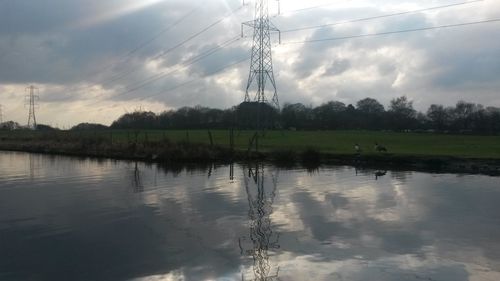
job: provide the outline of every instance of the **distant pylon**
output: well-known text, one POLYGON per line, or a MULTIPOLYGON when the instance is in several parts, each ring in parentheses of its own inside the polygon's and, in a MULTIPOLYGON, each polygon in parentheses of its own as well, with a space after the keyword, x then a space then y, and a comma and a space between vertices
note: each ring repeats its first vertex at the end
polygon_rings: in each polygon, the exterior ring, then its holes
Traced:
POLYGON ((0 124, 3 123, 3 117, 2 110, 2 106, 0 103, 0 124))
POLYGON ((39 89, 33 86, 26 87, 26 91, 30 91, 29 92, 26 96, 26 105, 30 107, 29 108, 28 125, 27 123, 28 128, 35 129, 37 128, 35 109, 37 105, 36 102, 38 101, 39 97, 35 92, 35 91, 39 91, 39 89))
POLYGON ((280 107, 275 79, 274 77, 272 56, 271 39, 271 32, 280 32, 272 23, 269 18, 269 9, 268 0, 256 0, 255 7, 255 17, 253 21, 244 23, 242 24, 253 28, 253 43, 250 70, 245 97, 245 102, 249 102, 252 101, 250 97, 250 89, 255 82, 257 88, 254 100, 255 102, 264 103, 268 103, 278 109, 280 107), (269 88, 273 96, 270 102, 266 94, 266 86, 269 88), (270 85, 266 85, 269 81, 270 85))

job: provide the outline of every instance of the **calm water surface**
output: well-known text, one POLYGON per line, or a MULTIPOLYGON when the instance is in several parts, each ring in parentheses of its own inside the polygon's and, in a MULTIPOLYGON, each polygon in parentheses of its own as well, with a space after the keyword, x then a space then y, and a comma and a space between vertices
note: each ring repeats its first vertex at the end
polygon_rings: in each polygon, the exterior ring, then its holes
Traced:
POLYGON ((269 166, 244 165, 171 169, 139 163, 106 160, 100 161, 17 153, 0 152, 0 280, 89 280, 304 280, 383 281, 428 280, 433 281, 500 280, 500 178, 481 176, 440 175, 405 172, 362 171, 347 167, 330 167, 311 172, 302 169, 284 170, 269 166))

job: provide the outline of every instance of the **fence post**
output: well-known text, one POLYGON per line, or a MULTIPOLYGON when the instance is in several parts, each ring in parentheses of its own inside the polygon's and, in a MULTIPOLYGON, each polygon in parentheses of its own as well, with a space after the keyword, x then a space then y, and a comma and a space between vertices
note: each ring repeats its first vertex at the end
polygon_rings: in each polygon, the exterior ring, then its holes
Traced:
POLYGON ((229 139, 230 137, 229 143, 231 151, 234 152, 234 144, 235 146, 234 139, 234 130, 232 127, 230 130, 229 139))
POLYGON ((211 147, 212 146, 214 145, 213 138, 212 134, 210 130, 208 130, 208 134, 211 147))
POLYGON ((258 132, 255 132, 251 139, 250 139, 248 147, 247 153, 250 153, 252 148, 254 145, 255 142, 255 147, 258 153, 258 132))
POLYGON ((146 147, 147 143, 149 143, 149 140, 148 133, 146 130, 145 135, 145 137, 143 143, 143 147, 146 147))
POLYGON ((260 134, 256 133, 255 144, 256 152, 259 152, 259 135, 260 134))

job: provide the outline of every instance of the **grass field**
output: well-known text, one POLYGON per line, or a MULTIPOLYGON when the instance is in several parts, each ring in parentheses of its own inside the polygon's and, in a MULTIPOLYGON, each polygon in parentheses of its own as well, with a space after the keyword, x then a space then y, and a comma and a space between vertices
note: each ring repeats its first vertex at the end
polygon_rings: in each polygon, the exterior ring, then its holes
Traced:
MULTIPOLYGON (((390 154, 418 156, 450 156, 464 158, 485 158, 500 159, 500 136, 476 136, 429 134, 383 132, 361 131, 270 131, 259 138, 259 149, 263 151, 284 150, 289 149, 299 151, 309 148, 313 148, 325 153, 340 154, 354 154, 354 143, 359 143, 364 154, 374 154, 374 141, 388 148, 390 154)), ((114 142, 134 142, 137 135, 138 142, 160 140, 167 138, 172 141, 187 141, 195 143, 210 143, 209 135, 207 130, 168 130, 132 131, 117 130, 113 131, 81 132, 64 132, 0 131, 0 138, 4 140, 43 139, 49 140, 54 139, 61 141, 71 138, 91 138, 95 137, 108 138, 114 142)), ((244 150, 248 148, 249 141, 255 132, 251 131, 235 131, 235 149, 244 150)), ((229 146, 229 132, 225 130, 211 130, 214 144, 224 146, 229 146)))

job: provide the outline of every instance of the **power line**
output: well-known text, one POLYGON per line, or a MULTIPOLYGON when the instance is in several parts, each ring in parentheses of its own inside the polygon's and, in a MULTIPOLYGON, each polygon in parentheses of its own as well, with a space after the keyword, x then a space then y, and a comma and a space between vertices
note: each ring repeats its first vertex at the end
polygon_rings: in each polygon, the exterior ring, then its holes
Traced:
POLYGON ((223 48, 234 43, 240 39, 238 38, 233 38, 220 45, 205 52, 195 57, 185 61, 181 67, 167 72, 163 72, 155 75, 147 79, 137 86, 128 90, 120 95, 124 95, 137 90, 168 75, 175 73, 181 69, 191 65, 213 54, 223 48))
POLYGON ((164 29, 159 32, 154 36, 145 42, 128 53, 128 55, 130 55, 134 53, 148 45, 157 39, 163 34, 167 32, 179 24, 198 10, 198 7, 195 8, 175 22, 170 26, 164 29))
MULTIPOLYGON (((185 14, 172 24, 161 30, 156 34, 150 38, 144 41, 139 45, 130 51, 117 61, 111 63, 104 67, 101 71, 102 72, 108 69, 117 64, 123 63, 129 60, 132 55, 150 44, 156 40, 162 35, 167 32, 181 23, 194 13, 199 7, 193 9, 189 12, 185 14)), ((110 79, 106 79, 98 83, 103 84, 116 81, 136 71, 127 71, 125 75, 118 75, 110 79)), ((84 89, 93 87, 95 85, 89 85, 91 86, 84 87, 79 89, 84 89)), ((73 89, 78 89, 77 87, 73 89)))
POLYGON ((103 85, 114 82, 118 81, 122 79, 131 74, 140 70, 140 68, 134 68, 130 70, 124 72, 119 75, 115 76, 116 77, 109 79, 111 80, 101 82, 101 85, 103 85))
MULTIPOLYGON (((219 24, 227 18, 231 16, 236 13, 244 7, 242 6, 232 11, 227 15, 221 18, 188 37, 188 38, 172 47, 151 58, 148 58, 148 60, 155 60, 162 57, 175 50, 204 33, 215 26, 219 24)), ((131 74, 140 70, 140 68, 136 68, 129 71, 127 71, 107 81, 100 82, 102 84, 109 83, 117 81, 122 79, 131 74)))
MULTIPOLYGON (((242 63, 249 60, 250 59, 249 57, 245 57, 245 58, 224 66, 214 71, 188 81, 175 86, 174 87, 163 90, 151 95, 145 96, 138 99, 140 101, 146 100, 146 99, 166 93, 180 88, 190 84, 197 81, 197 80, 209 77, 219 73, 227 69, 242 63)), ((86 111, 85 112, 101 111, 104 109, 102 108, 94 110, 86 111)))
POLYGON ((282 43, 282 45, 299 44, 320 42, 329 41, 333 41, 351 39, 367 37, 371 37, 388 35, 395 34, 422 31, 439 29, 450 28, 482 24, 489 23, 500 22, 500 18, 498 19, 493 19, 480 21, 463 23, 426 27, 411 29, 394 31, 375 33, 348 36, 318 39, 307 40, 303 41, 287 42, 282 43))
MULTIPOLYGON (((156 74, 142 81, 134 87, 127 90, 119 94, 112 96, 112 98, 120 96, 124 96, 136 91, 156 81, 161 79, 166 76, 174 73, 203 59, 234 43, 240 40, 239 35, 226 41, 219 45, 183 62, 183 65, 177 68, 170 71, 167 71, 156 74)), ((99 101, 90 105, 89 106, 99 103, 99 101)))
POLYGON ((334 5, 336 3, 328 3, 330 4, 325 4, 319 5, 303 8, 287 11, 282 11, 280 15, 274 16, 275 17, 282 15, 298 13, 306 11, 320 8, 334 5))
MULTIPOLYGON (((316 26, 292 29, 283 31, 281 32, 290 32, 311 29, 320 28, 348 23, 395 16, 426 11, 439 9, 456 6, 485 1, 483 0, 472 0, 474 1, 469 1, 421 9, 385 15, 351 20, 316 26)), ((239 11, 244 6, 242 6, 232 11, 229 15, 228 15, 221 18, 197 32, 178 44, 166 50, 151 59, 154 60, 164 56, 204 33, 213 27, 219 24, 224 20, 239 11)), ((126 57, 131 55, 155 40, 162 34, 179 24, 197 10, 199 8, 196 8, 191 11, 182 17, 172 25, 166 28, 139 46, 129 52, 126 57)), ((99 83, 104 84, 114 82, 122 79, 131 74, 140 70, 140 68, 136 68, 125 72, 110 79, 99 83)), ((296 12, 308 10, 325 6, 332 5, 331 3, 327 5, 320 5, 312 7, 295 10, 293 11, 296 12)), ((88 87, 92 87, 93 85, 88 87)))
MULTIPOLYGON (((132 55, 153 42, 157 39, 162 35, 167 32, 181 23, 199 9, 196 7, 173 23, 167 27, 159 31, 159 32, 136 47, 128 52, 121 60, 129 58, 132 55)), ((122 62, 120 61, 111 64, 112 67, 115 64, 122 62)), ((106 67, 109 68, 110 66, 106 67)))
POLYGON ((4 109, 4 116, 8 115, 12 115, 19 112, 19 110, 23 108, 24 104, 20 103, 19 105, 14 108, 11 108, 7 110, 5 110, 6 109, 5 106, 3 107, 4 109))
POLYGON ((237 61, 228 65, 222 67, 214 71, 200 77, 191 80, 173 87, 148 96, 142 97, 138 100, 144 100, 152 97, 155 96, 169 92, 177 89, 192 83, 200 79, 215 75, 216 74, 221 72, 229 68, 242 63, 250 59, 250 58, 247 57, 245 58, 237 61))
MULTIPOLYGON (((223 17, 212 23, 206 27, 187 38, 187 39, 156 56, 152 58, 154 60, 158 58, 162 57, 197 37, 222 22, 227 18, 231 16, 236 13, 244 7, 242 6, 232 11, 226 16, 223 17)), ((119 94, 112 97, 122 96, 135 91, 145 86, 181 69, 177 69, 169 72, 157 74, 145 80, 138 86, 119 94)), ((224 46, 219 46, 193 58, 187 60, 188 64, 187 64, 182 67, 186 67, 214 53, 227 45, 223 43, 224 46)), ((130 51, 127 55, 133 54, 139 49, 145 46, 161 35, 162 34, 157 34, 152 38, 136 48, 130 51)), ((100 82, 105 83, 111 81, 115 81, 121 79, 138 70, 132 70, 118 77, 112 78, 111 80, 100 82)), ((235 39, 231 39, 228 45, 233 43, 239 40, 239 35, 235 39)), ((193 12, 193 10, 174 24, 178 23, 177 24, 193 12)), ((163 33, 167 31, 163 31, 159 33, 163 33)), ((87 87, 89 88, 94 86, 94 85, 87 87)))
POLYGON ((403 15, 423 12, 453 7, 471 4, 479 2, 483 2, 485 0, 471 0, 473 1, 468 1, 450 4, 420 9, 401 12, 395 13, 376 16, 370 17, 360 18, 351 20, 341 21, 333 23, 313 26, 284 30, 283 29, 282 33, 286 33, 299 31, 329 27, 343 24, 352 23, 371 20, 391 17, 403 15))
POLYGON ((213 27, 219 24, 227 18, 231 16, 243 8, 243 6, 240 7, 234 10, 228 15, 221 18, 207 26, 201 30, 188 37, 188 38, 176 45, 162 52, 158 55, 152 58, 152 60, 155 60, 162 57, 180 47, 190 41, 199 36, 213 27))

